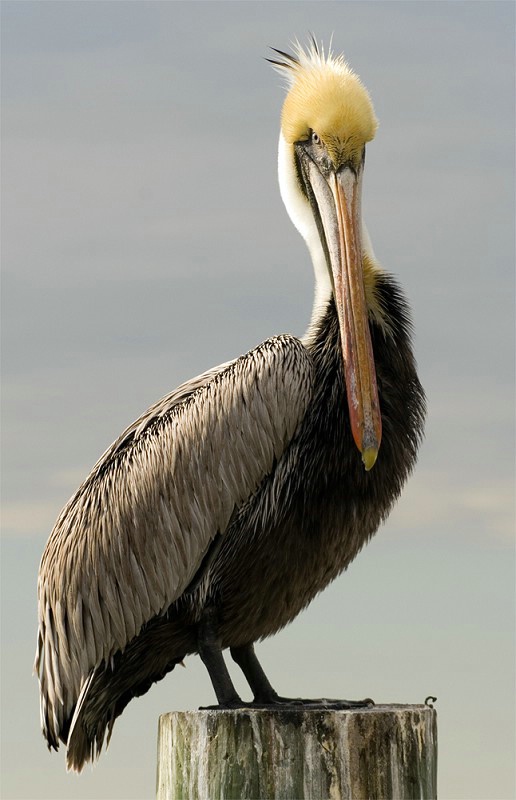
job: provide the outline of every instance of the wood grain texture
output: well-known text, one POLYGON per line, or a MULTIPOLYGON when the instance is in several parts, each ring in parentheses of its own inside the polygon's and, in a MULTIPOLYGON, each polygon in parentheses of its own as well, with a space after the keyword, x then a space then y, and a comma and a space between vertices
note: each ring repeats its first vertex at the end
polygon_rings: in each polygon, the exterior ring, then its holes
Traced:
POLYGON ((435 710, 423 705, 390 705, 349 711, 293 709, 283 710, 251 710, 172 712, 160 716, 158 742, 157 800, 321 800, 328 798, 332 800, 429 800, 437 797, 437 731, 435 710))

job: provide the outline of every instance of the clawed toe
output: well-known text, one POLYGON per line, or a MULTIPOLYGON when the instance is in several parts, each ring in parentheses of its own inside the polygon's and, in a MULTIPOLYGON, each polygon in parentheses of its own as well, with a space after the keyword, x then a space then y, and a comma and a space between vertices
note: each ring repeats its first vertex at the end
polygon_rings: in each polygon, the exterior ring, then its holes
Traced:
POLYGON ((323 698, 317 699, 289 698, 277 696, 276 697, 264 700, 255 700, 248 702, 238 699, 214 705, 200 707, 200 710, 236 710, 240 709, 301 710, 347 710, 373 707, 375 704, 371 698, 366 698, 362 700, 330 699, 323 698))
POLYGON ((301 704, 303 708, 310 709, 318 708, 336 710, 347 710, 357 708, 365 708, 375 706, 374 701, 370 698, 366 698, 362 700, 332 699, 324 698, 317 699, 303 699, 297 702, 301 704))

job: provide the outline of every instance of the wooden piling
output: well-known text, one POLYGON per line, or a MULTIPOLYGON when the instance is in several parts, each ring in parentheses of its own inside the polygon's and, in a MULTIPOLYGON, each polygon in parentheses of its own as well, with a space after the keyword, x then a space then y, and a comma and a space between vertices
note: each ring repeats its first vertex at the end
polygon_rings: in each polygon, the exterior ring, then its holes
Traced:
POLYGON ((158 740, 157 800, 303 800, 433 800, 437 795, 437 734, 435 709, 422 705, 384 705, 344 711, 297 708, 278 710, 261 709, 217 710, 166 713, 160 717, 158 740))

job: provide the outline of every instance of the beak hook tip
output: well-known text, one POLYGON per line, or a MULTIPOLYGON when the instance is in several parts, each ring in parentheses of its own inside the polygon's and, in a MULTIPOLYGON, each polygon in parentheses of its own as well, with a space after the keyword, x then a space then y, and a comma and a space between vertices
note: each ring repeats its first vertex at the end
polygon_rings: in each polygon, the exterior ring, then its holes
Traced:
POLYGON ((370 446, 365 448, 362 452, 362 459, 366 471, 370 471, 376 462, 378 454, 378 448, 370 446))

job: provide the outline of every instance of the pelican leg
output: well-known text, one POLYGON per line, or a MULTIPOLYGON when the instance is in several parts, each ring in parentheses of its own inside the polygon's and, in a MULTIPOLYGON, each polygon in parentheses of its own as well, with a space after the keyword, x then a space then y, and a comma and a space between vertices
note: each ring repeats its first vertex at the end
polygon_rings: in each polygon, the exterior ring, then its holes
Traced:
POLYGON ((217 698, 220 707, 239 707, 244 705, 234 686, 225 663, 216 626, 216 611, 212 607, 204 610, 203 616, 198 626, 198 652, 209 673, 217 698))
POLYGON ((232 659, 240 668, 244 674, 254 696, 254 703, 268 703, 272 704, 281 702, 281 699, 276 691, 272 687, 254 651, 254 645, 247 644, 242 647, 231 647, 230 651, 232 659))
POLYGON ((309 708, 342 709, 360 708, 374 705, 374 701, 369 698, 362 700, 327 699, 323 698, 317 699, 287 698, 278 695, 271 685, 256 656, 253 644, 240 647, 231 647, 230 651, 233 659, 242 670, 253 692, 255 706, 264 706, 286 705, 301 706, 309 708))
POLYGON ((271 685, 258 660, 255 653, 253 644, 243 646, 230 648, 231 655, 233 659, 241 669, 245 676, 253 693, 255 703, 261 703, 272 704, 280 702, 280 698, 271 685))

